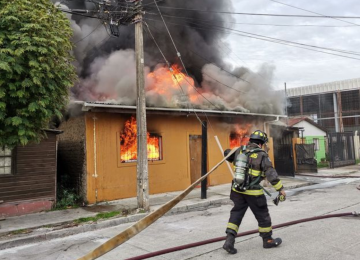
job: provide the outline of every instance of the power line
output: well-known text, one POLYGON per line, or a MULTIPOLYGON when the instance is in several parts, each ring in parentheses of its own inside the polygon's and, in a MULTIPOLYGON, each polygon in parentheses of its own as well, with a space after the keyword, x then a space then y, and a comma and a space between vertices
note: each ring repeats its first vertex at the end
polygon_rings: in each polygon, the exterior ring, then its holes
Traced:
MULTIPOLYGON (((323 25, 307 24, 309 25, 303 24, 292 24, 294 25, 288 24, 274 24, 254 23, 246 23, 232 22, 228 24, 232 24, 246 25, 263 26, 267 26, 286 27, 327 27, 331 28, 338 27, 355 27, 359 25, 341 25, 343 26, 335 25, 323 25)), ((197 22, 213 24, 212 22, 215 22, 224 23, 224 21, 216 20, 204 20, 196 18, 191 17, 181 16, 167 15, 163 14, 164 17, 167 17, 177 19, 192 20, 197 22)), ((152 13, 148 13, 148 11, 146 14, 153 15, 157 15, 159 14, 152 13)))
POLYGON ((101 21, 90 33, 78 41, 74 43, 76 45, 77 44, 88 37, 97 30, 100 26, 101 25, 102 25, 101 21))
POLYGON ((173 7, 159 6, 159 8, 168 9, 191 11, 207 13, 227 14, 243 15, 260 16, 266 16, 285 17, 292 17, 311 18, 334 18, 353 19, 360 19, 360 16, 318 16, 304 15, 300 15, 288 14, 290 15, 282 14, 277 14, 257 13, 246 13, 238 12, 220 11, 202 10, 196 9, 192 9, 173 7))
MULTIPOLYGON (((201 72, 201 73, 205 75, 222 85, 237 92, 241 93, 246 94, 246 92, 234 88, 222 82, 221 82, 203 71, 202 70, 201 68, 197 67, 201 72)), ((252 84, 251 83, 225 70, 221 67, 208 60, 206 61, 210 62, 213 65, 226 72, 237 78, 250 84, 252 84)), ((152 36, 153 39, 163 57, 166 63, 169 64, 168 60, 166 58, 161 50, 154 37, 152 36)), ((198 55, 202 58, 205 59, 205 58, 194 52, 194 54, 198 55)), ((149 26, 146 22, 146 26, 148 27, 148 31, 149 29, 150 31, 149 26)), ((156 27, 154 26, 154 28, 158 28, 156 27)))
POLYGON ((291 5, 287 4, 274 0, 270 0, 270 1, 280 4, 291 7, 292 8, 293 8, 304 11, 315 14, 319 15, 323 17, 332 19, 340 21, 354 25, 359 26, 360 26, 359 24, 357 24, 343 20, 330 16, 328 16, 315 12, 301 8, 291 5))
MULTIPOLYGON (((327 54, 342 57, 356 60, 360 60, 360 59, 354 57, 328 52, 322 51, 315 49, 308 48, 300 46, 296 46, 299 45, 303 45, 309 47, 321 49, 327 49, 336 52, 341 52, 353 55, 358 55, 360 54, 352 51, 345 51, 314 46, 288 41, 278 39, 265 36, 248 33, 233 29, 223 27, 215 28, 204 27, 185 25, 187 24, 182 24, 170 22, 168 22, 168 23, 180 26, 185 26, 202 30, 214 30, 221 31, 228 34, 233 34, 248 38, 255 39, 272 42, 275 43, 294 47, 308 50, 327 54), (236 32, 241 32, 239 33, 234 33, 236 32), (228 31, 225 30, 230 30, 228 31), (236 31, 234 32, 231 31, 236 31)), ((144 18, 146 20, 155 21, 159 22, 159 20, 144 18)))
MULTIPOLYGON (((146 26, 151 37, 155 43, 157 47, 164 59, 167 65, 170 72, 173 76, 173 77, 176 81, 183 94, 186 95, 186 94, 176 76, 174 75, 173 70, 170 65, 170 64, 166 58, 163 52, 157 42, 155 38, 151 32, 151 31, 147 23, 145 23, 146 26)), ((203 124, 201 120, 197 114, 193 106, 192 108, 194 113, 196 117, 200 123, 202 126, 203 124)), ((191 105, 189 101, 188 103, 189 107, 191 105)))
POLYGON ((224 71, 240 80, 241 80, 250 84, 251 84, 250 82, 236 75, 231 72, 230 72, 214 63, 214 62, 204 57, 198 53, 189 48, 188 49, 188 50, 196 55, 202 59, 219 68, 224 71))
MULTIPOLYGON (((177 55, 180 60, 185 71, 187 76, 190 77, 190 75, 188 73, 183 61, 181 57, 181 55, 177 48, 175 43, 168 28, 164 19, 162 16, 161 12, 158 5, 157 4, 156 0, 154 0, 154 2, 156 6, 164 24, 170 38, 177 53, 177 55)), ((218 107, 215 105, 200 93, 195 86, 192 86, 188 81, 186 77, 185 78, 185 79, 188 83, 190 85, 194 88, 197 93, 199 94, 206 100, 215 107, 218 107)))
POLYGON ((83 13, 74 12, 62 9, 59 9, 60 11, 74 15, 82 16, 84 17, 98 19, 98 17, 86 15, 82 14, 83 13))

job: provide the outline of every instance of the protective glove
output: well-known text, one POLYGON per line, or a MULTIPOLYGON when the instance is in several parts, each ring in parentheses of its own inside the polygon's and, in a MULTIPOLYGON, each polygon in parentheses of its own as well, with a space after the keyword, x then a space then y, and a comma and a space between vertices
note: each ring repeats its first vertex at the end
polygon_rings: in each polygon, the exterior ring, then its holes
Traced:
POLYGON ((278 195, 273 201, 276 206, 278 206, 278 203, 281 201, 282 202, 286 200, 286 192, 284 190, 280 190, 278 195))

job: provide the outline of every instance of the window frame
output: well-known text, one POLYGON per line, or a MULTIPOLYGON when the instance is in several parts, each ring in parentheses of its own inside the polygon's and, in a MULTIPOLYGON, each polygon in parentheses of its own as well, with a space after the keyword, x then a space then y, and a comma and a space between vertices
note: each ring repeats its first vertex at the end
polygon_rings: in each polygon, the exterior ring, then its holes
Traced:
MULTIPOLYGON (((158 137, 159 139, 159 158, 161 159, 150 159, 148 158, 147 162, 158 163, 164 163, 163 146, 163 135, 160 133, 149 133, 149 137, 158 137)), ((124 166, 134 164, 136 164, 137 160, 138 159, 132 160, 123 161, 121 158, 122 145, 121 144, 121 136, 122 132, 120 132, 117 134, 118 140, 117 139, 118 149, 118 166, 124 166)))
POLYGON ((314 147, 314 151, 319 151, 320 149, 320 139, 318 138, 313 138, 314 147))
MULTIPOLYGON (((0 155, 0 158, 4 158, 9 157, 11 158, 11 166, 10 173, 0 173, 0 177, 5 177, 14 175, 16 172, 16 157, 17 151, 16 147, 12 149, 11 150, 11 154, 12 155, 8 156, 3 155, 5 156, 0 155)), ((1 169, 3 167, 1 166, 0 166, 1 169)), ((2 147, 1 149, 3 149, 2 147)))

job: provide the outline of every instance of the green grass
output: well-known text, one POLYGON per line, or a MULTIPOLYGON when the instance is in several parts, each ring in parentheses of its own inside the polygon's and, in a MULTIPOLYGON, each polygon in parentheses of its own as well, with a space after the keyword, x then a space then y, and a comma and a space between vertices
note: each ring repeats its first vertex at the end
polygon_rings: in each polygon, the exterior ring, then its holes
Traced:
POLYGON ((10 234, 15 235, 22 234, 26 234, 32 232, 28 229, 18 229, 20 230, 15 230, 10 232, 10 234))
POLYGON ((95 222, 101 219, 108 219, 117 216, 121 214, 121 212, 117 211, 113 211, 111 212, 107 212, 99 213, 94 217, 79 218, 73 222, 80 224, 78 223, 95 222))
POLYGON ((329 166, 328 162, 321 162, 317 164, 317 168, 325 168, 329 167, 329 166))

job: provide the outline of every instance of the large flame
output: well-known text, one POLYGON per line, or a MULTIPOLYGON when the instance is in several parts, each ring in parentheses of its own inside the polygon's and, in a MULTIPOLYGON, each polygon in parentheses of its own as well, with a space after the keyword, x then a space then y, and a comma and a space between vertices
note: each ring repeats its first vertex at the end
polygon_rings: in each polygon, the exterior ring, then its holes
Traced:
POLYGON ((174 101, 174 93, 178 93, 182 95, 186 95, 193 104, 198 100, 194 82, 192 78, 187 76, 182 72, 180 67, 176 64, 171 66, 171 71, 166 67, 160 67, 149 73, 147 77, 148 82, 152 82, 148 86, 147 91, 157 93, 164 97, 169 101, 174 101))
POLYGON ((231 132, 230 137, 230 149, 244 145, 245 145, 248 143, 249 139, 249 135, 251 126, 250 124, 245 124, 247 125, 236 125, 234 130, 231 132))
MULTIPOLYGON (((121 149, 120 150, 121 161, 123 162, 135 160, 137 159, 137 130, 136 119, 132 116, 131 119, 126 121, 125 124, 124 130, 120 137, 121 149)), ((160 148, 159 144, 160 138, 159 136, 154 136, 147 132, 147 154, 149 160, 161 160, 160 153, 160 148)))

